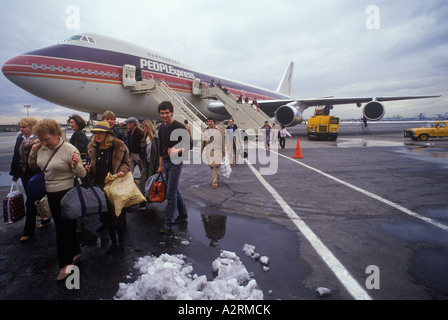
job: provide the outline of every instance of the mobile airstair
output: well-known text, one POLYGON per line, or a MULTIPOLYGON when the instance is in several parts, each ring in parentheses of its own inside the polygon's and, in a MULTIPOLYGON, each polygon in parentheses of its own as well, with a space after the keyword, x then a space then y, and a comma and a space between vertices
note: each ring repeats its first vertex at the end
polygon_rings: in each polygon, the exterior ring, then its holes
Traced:
MULTIPOLYGON (((180 96, 167 85, 163 82, 158 82, 153 79, 148 79, 137 81, 138 76, 136 72, 136 67, 132 65, 123 65, 123 87, 131 89, 131 94, 146 94, 150 96, 159 103, 167 100, 171 101, 174 107, 174 118, 178 121, 182 122, 187 119, 195 132, 195 136, 201 136, 202 131, 206 128, 206 116, 185 98, 180 96)), ((262 127, 266 121, 270 120, 269 116, 259 109, 254 109, 251 105, 243 103, 238 103, 236 98, 231 92, 224 92, 220 87, 206 88, 200 88, 200 80, 196 78, 193 82, 192 94, 198 96, 203 99, 217 99, 222 102, 227 111, 240 129, 245 130, 251 129, 256 131, 262 127)))
POLYGON ((258 108, 258 110, 254 109, 252 105, 245 103, 238 103, 236 97, 230 92, 224 92, 222 88, 216 87, 210 88, 201 88, 198 92, 201 97, 205 99, 208 98, 215 98, 221 101, 229 114, 230 114, 239 128, 245 130, 249 129, 258 130, 264 125, 265 121, 270 121, 269 116, 265 114, 262 110, 258 108))
POLYGON ((150 96, 159 103, 163 101, 170 101, 173 105, 174 109, 173 116, 174 119, 182 123, 187 119, 193 130, 193 137, 200 137, 206 126, 206 116, 186 99, 180 96, 175 92, 166 84, 163 82, 157 82, 152 79, 137 81, 131 90, 131 94, 146 94, 150 96))

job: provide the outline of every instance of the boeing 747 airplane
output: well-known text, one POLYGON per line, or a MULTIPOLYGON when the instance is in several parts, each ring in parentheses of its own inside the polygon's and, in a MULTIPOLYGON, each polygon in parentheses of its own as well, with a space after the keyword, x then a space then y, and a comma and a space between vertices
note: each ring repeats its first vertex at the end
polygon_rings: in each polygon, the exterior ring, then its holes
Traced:
POLYGON ((213 79, 215 84, 220 83, 232 97, 242 96, 250 101, 257 100, 259 107, 268 118, 275 118, 276 123, 293 126, 303 121, 302 113, 306 108, 314 106, 325 106, 329 108, 341 104, 355 104, 360 108, 364 103, 363 116, 370 121, 380 120, 384 116, 385 110, 382 102, 389 101, 438 97, 440 96, 374 97, 297 99, 291 97, 291 83, 295 63, 290 63, 276 91, 271 91, 201 72, 175 59, 155 51, 120 40, 98 34, 84 33, 70 38, 55 45, 20 55, 6 62, 2 68, 3 74, 12 82, 23 89, 41 98, 56 104, 93 115, 102 113, 109 108, 119 117, 135 116, 139 119, 159 119, 157 106, 161 100, 176 99, 203 121, 205 117, 212 116, 217 120, 223 120, 233 116, 238 125, 239 119, 238 106, 229 109, 224 96, 220 92, 204 90, 213 79))

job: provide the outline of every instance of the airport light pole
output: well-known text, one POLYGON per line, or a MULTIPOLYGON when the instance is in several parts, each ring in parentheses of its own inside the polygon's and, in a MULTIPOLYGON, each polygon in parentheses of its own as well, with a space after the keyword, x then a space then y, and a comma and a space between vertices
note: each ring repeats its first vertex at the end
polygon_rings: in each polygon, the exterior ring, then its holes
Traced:
POLYGON ((31 107, 31 105, 24 105, 23 105, 25 109, 26 107, 27 113, 27 117, 29 117, 29 110, 31 107))

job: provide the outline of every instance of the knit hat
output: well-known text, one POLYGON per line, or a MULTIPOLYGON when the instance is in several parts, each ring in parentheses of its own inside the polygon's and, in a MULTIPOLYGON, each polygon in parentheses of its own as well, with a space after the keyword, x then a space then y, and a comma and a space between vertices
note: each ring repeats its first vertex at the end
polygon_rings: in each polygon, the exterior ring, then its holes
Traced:
POLYGON ((110 130, 110 127, 108 122, 104 121, 100 121, 96 123, 93 129, 91 129, 91 131, 92 133, 97 132, 104 132, 108 133, 113 134, 113 131, 110 130))

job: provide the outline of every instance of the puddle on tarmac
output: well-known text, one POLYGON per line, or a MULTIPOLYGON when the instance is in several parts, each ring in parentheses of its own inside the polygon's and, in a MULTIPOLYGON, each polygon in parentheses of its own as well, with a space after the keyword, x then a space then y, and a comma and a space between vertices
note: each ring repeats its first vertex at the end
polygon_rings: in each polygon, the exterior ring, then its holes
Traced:
POLYGON ((432 143, 427 143, 424 145, 406 145, 406 148, 403 148, 397 151, 406 156, 412 158, 416 160, 421 160, 432 163, 436 164, 440 164, 448 167, 448 146, 437 146, 432 143))
POLYGON ((429 143, 423 146, 408 146, 407 150, 409 150, 410 151, 416 155, 425 155, 434 158, 448 159, 448 146, 437 146, 433 144, 429 143))
POLYGON ((337 141, 336 146, 339 147, 343 148, 360 147, 392 147, 403 146, 404 144, 403 142, 393 141, 379 140, 357 139, 339 138, 337 141))

